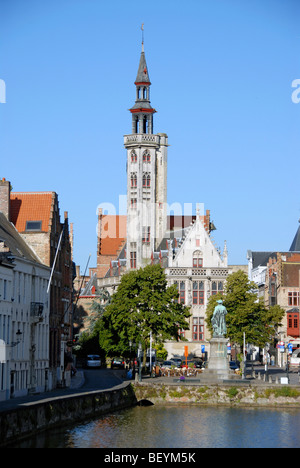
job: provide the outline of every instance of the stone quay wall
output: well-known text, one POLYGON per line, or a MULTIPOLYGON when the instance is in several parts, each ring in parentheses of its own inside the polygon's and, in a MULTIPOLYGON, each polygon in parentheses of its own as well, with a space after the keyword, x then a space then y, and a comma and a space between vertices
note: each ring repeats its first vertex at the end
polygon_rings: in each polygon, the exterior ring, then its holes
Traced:
POLYGON ((146 405, 150 403, 157 405, 188 404, 203 405, 219 405, 263 407, 268 407, 272 408, 281 407, 295 407, 300 408, 300 387, 289 386, 253 385, 243 385, 243 382, 236 381, 229 384, 208 384, 194 385, 182 384, 178 385, 174 383, 172 385, 158 384, 153 384, 135 383, 133 386, 137 401, 146 405))
POLYGON ((115 411, 134 406, 137 402, 132 386, 128 384, 121 388, 112 390, 88 392, 45 400, 20 406, 14 409, 0 412, 0 447, 45 430, 64 426, 80 422, 115 411))
POLYGON ((24 404, 10 410, 0 412, 0 446, 4 447, 17 440, 28 437, 44 430, 61 427, 86 421, 105 414, 139 405, 153 404, 158 405, 169 405, 178 404, 243 406, 279 408, 300 408, 300 386, 246 385, 241 382, 233 382, 229 384, 202 384, 194 385, 186 383, 150 383, 128 382, 119 388, 110 390, 86 392, 24 404))

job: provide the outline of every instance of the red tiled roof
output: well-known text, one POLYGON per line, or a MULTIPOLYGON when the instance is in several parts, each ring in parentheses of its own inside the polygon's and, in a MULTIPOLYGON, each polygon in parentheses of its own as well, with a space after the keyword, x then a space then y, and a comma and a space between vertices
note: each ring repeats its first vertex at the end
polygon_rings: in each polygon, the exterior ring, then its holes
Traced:
POLYGON ((26 221, 42 221, 42 232, 48 232, 49 228, 51 211, 53 200, 55 196, 55 192, 23 192, 25 193, 12 192, 10 196, 10 215, 11 221, 19 232, 24 232, 26 229, 26 221))
POLYGON ((124 215, 103 215, 101 223, 101 235, 100 233, 101 240, 101 244, 100 251, 101 255, 116 255, 118 251, 122 248, 126 239, 126 227, 127 217, 124 215))

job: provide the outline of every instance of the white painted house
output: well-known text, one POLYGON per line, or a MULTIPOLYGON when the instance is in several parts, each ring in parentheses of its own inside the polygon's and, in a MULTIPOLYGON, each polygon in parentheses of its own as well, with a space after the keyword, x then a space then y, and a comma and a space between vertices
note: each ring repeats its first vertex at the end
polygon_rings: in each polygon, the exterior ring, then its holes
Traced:
POLYGON ((26 244, 13 225, 9 222, 4 214, 0 211, 0 401, 25 395, 31 392, 39 392, 48 390, 49 349, 49 305, 47 293, 47 287, 50 275, 50 269, 42 264, 31 248, 26 244))

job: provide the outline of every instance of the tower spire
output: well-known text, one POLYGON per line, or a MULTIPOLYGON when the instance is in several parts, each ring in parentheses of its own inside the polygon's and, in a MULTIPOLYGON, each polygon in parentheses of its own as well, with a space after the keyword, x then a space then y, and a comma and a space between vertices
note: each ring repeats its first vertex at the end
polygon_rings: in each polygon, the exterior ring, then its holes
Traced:
POLYGON ((137 133, 142 134, 148 133, 149 134, 153 134, 153 114, 157 111, 151 107, 150 100, 150 88, 151 84, 144 50, 144 38, 143 34, 144 30, 144 22, 141 27, 142 33, 142 50, 141 52, 138 70, 135 82, 136 88, 136 100, 134 106, 129 109, 132 115, 132 133, 135 134, 137 133))
MULTIPOLYGON (((142 49, 135 82, 136 92, 135 104, 129 109, 132 119, 132 134, 124 136, 124 143, 127 153, 127 234, 126 247, 127 269, 140 268, 151 261, 152 254, 161 243, 167 228, 167 160, 168 138, 166 134, 153 134, 153 114, 157 111, 150 105, 150 80, 144 50, 144 38, 142 34, 142 49)), ((142 24, 141 30, 145 29, 142 24)))

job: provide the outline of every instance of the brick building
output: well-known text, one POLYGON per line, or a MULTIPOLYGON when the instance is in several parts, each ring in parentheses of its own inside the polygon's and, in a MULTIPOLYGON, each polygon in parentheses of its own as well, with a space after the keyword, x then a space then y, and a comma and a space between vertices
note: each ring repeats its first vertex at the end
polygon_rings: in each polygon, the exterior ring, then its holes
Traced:
POLYGON ((66 380, 64 356, 67 351, 67 342, 72 339, 72 320, 73 278, 72 241, 69 230, 68 215, 65 211, 63 223, 60 219, 58 196, 55 192, 11 192, 10 182, 3 179, 0 183, 0 210, 6 214, 24 240, 31 248, 42 263, 50 268, 54 267, 51 278, 51 286, 49 292, 49 382, 50 388, 54 388, 58 385, 65 385, 66 380))
POLYGON ((296 346, 300 344, 299 313, 299 308, 300 302, 299 298, 300 290, 300 228, 299 226, 289 251, 283 252, 256 252, 248 251, 249 273, 249 278, 257 283, 259 296, 264 298, 266 306, 280 305, 286 312, 283 321, 282 327, 278 332, 278 341, 284 341, 287 345, 290 341, 296 346))

